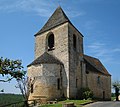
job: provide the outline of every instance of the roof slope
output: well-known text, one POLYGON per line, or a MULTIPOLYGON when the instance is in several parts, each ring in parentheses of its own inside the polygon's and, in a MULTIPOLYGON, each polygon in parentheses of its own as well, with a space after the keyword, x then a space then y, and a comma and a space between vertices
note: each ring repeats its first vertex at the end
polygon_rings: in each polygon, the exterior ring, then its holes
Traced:
POLYGON ((32 62, 32 63, 27 66, 28 67, 32 65, 43 64, 43 63, 54 64, 54 63, 57 64, 64 64, 54 56, 49 54, 46 52, 44 53, 39 57, 32 62))
POLYGON ((88 63, 93 66, 96 70, 103 74, 107 75, 111 76, 110 75, 106 69, 100 61, 99 59, 89 56, 85 55, 83 56, 84 58, 87 62, 88 63))
POLYGON ((70 22, 68 18, 60 6, 59 6, 48 20, 47 22, 39 32, 35 34, 35 36, 40 34, 51 29, 52 28, 53 28, 66 22, 70 22))

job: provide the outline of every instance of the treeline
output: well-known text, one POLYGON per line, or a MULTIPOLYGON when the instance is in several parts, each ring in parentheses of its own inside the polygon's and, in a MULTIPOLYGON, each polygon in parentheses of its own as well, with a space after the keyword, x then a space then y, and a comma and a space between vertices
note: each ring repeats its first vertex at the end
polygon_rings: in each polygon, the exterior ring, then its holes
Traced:
POLYGON ((21 101, 23 101, 23 99, 22 95, 16 94, 0 94, 0 106, 13 103, 21 101))

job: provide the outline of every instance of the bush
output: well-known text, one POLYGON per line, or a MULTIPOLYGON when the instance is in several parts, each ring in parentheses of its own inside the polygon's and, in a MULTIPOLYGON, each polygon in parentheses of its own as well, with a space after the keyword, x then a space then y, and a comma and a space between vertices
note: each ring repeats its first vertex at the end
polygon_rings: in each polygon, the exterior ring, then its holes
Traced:
POLYGON ((92 99, 93 97, 93 92, 88 88, 81 88, 80 91, 80 99, 82 99, 83 101, 83 99, 87 100, 88 99, 92 99))

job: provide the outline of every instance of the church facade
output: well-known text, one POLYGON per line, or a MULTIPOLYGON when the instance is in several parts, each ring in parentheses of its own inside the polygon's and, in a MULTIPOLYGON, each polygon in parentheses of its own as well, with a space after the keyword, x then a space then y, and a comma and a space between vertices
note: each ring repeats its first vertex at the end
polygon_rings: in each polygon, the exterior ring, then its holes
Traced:
POLYGON ((53 100, 58 99, 63 97, 72 99, 73 98, 79 98, 80 94, 79 93, 80 89, 88 87, 93 93, 95 98, 110 100, 111 96, 111 76, 103 65, 100 61, 99 59, 89 56, 84 54, 83 43, 83 36, 75 27, 68 18, 64 12, 61 7, 58 7, 43 27, 39 32, 35 34, 35 57, 34 61, 27 66, 28 68, 28 77, 35 80, 33 85, 32 83, 31 86, 31 91, 29 99, 34 99, 35 96, 43 96, 47 98, 47 100, 53 100))

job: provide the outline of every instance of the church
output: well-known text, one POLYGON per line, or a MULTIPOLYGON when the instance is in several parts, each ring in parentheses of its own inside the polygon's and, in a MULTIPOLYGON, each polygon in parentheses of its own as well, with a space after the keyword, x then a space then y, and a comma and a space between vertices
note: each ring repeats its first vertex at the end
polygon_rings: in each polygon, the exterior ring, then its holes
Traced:
POLYGON ((59 99, 63 97, 70 99, 75 99, 80 97, 79 91, 83 88, 87 88, 88 87, 93 93, 93 97, 106 100, 110 100, 111 98, 111 76, 104 66, 100 61, 100 60, 91 56, 84 54, 83 41, 83 37, 84 37, 80 32, 71 22, 64 12, 62 8, 59 6, 41 29, 41 30, 37 32, 34 36, 35 36, 35 58, 33 62, 32 62, 27 66, 28 70, 28 77, 35 80, 33 84, 31 84, 31 91, 29 99, 34 99, 35 96, 41 96, 47 98, 47 100, 52 100, 59 99))

